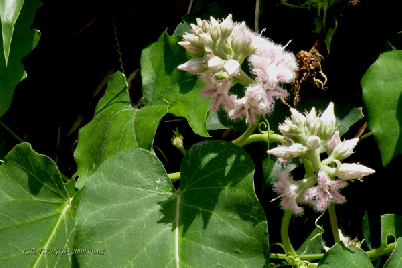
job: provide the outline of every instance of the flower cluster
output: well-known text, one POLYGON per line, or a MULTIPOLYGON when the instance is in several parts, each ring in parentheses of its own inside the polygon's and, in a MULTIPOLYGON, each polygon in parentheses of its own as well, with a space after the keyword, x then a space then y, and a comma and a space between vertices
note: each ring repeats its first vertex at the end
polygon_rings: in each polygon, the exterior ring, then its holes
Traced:
POLYGON ((301 157, 310 162, 314 170, 314 174, 308 178, 300 181, 295 182, 290 176, 285 173, 281 174, 279 181, 275 186, 276 191, 282 194, 283 199, 282 206, 285 209, 292 209, 296 214, 300 214, 303 210, 296 204, 305 202, 310 203, 317 211, 321 211, 325 210, 330 202, 339 203, 345 202, 345 197, 340 194, 339 190, 347 185, 348 180, 360 179, 375 172, 374 170, 360 164, 340 163, 352 154, 354 148, 357 144, 358 140, 357 138, 341 141, 339 136, 339 132, 335 131, 336 125, 336 119, 334 113, 334 106, 331 102, 326 110, 319 116, 314 108, 308 113, 304 115, 291 108, 291 118, 287 118, 284 123, 279 126, 279 129, 288 143, 267 151, 268 153, 279 157, 282 161, 286 161, 296 157, 301 157), (321 161, 319 154, 325 150, 328 155, 327 158, 321 161), (294 190, 297 185, 297 192, 294 190), (292 203, 288 200, 293 200, 292 203))
POLYGON ((210 21, 202 20, 197 17, 197 25, 191 23, 192 33, 186 33, 183 37, 184 41, 179 42, 193 58, 177 67, 192 74, 199 74, 207 86, 202 90, 201 95, 212 99, 209 109, 216 110, 222 103, 230 118, 235 119, 241 116, 245 116, 248 123, 256 122, 256 114, 266 114, 271 111, 274 97, 285 98, 288 92, 279 86, 284 83, 289 83, 294 80, 297 67, 295 56, 291 53, 285 51, 283 46, 275 44, 271 41, 253 32, 244 23, 233 23, 231 14, 221 22, 211 17, 210 21), (230 93, 230 88, 238 83, 245 85, 245 94, 242 98, 230 93), (251 78, 241 69, 241 65, 248 56, 250 70, 255 79, 251 78))

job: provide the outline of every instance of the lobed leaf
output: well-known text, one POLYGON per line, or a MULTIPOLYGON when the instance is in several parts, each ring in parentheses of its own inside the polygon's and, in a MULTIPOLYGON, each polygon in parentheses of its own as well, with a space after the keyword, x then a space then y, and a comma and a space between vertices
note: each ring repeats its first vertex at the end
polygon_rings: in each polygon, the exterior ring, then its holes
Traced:
POLYGON ((192 146, 185 155, 181 168, 180 190, 175 190, 162 165, 156 157, 143 149, 130 149, 116 154, 104 162, 88 180, 82 190, 77 217, 76 248, 86 248, 105 249, 105 256, 85 255, 77 255, 80 267, 91 266, 101 266, 126 267, 215 267, 219 266, 234 267, 263 267, 268 264, 269 255, 267 225, 265 215, 254 192, 253 181, 254 166, 248 155, 240 148, 230 143, 219 141, 206 141, 192 146))
POLYGON ((387 243, 387 239, 389 235, 391 235, 395 237, 395 239, 402 237, 402 216, 390 214, 386 214, 381 216, 381 247, 386 247, 387 243))
POLYGON ((402 50, 395 50, 381 54, 375 63, 371 65, 361 80, 361 85, 363 89, 363 100, 367 111, 368 123, 369 128, 373 131, 374 136, 380 150, 383 165, 385 166, 395 157, 402 153, 402 137, 401 133, 402 125, 402 50))
POLYGON ((352 267, 361 268, 368 268, 375 267, 371 263, 367 255, 362 249, 355 247, 346 247, 343 242, 339 242, 332 247, 331 247, 327 253, 323 257, 318 264, 318 268, 339 268, 343 267, 354 268, 352 267))
POLYGON ((398 238, 396 246, 390 257, 384 265, 384 268, 391 268, 398 267, 402 267, 402 238, 398 238))
POLYGON ((55 163, 49 157, 35 153, 29 144, 23 142, 12 149, 6 157, 4 163, 0 167, 0 244, 0 267, 70 267, 72 262, 71 255, 64 255, 72 252, 75 228, 75 205, 72 204, 74 191, 69 190, 64 183, 55 163), (39 249, 45 250, 40 254, 39 249))
POLYGON ((1 28, 3 38, 0 38, 0 47, 3 46, 4 53, 0 53, 0 116, 2 116, 8 109, 12 101, 14 89, 19 82, 26 77, 26 76, 21 59, 32 51, 38 42, 39 32, 34 29, 31 29, 30 26, 33 22, 36 10, 41 6, 41 2, 38 0, 25 0, 25 2, 21 0, 1 0, 0 5, 1 28))
POLYGON ((158 105, 164 105, 169 107, 169 112, 174 113, 187 118, 190 125, 195 133, 202 136, 209 137, 206 127, 206 118, 209 110, 208 107, 209 100, 200 96, 200 91, 204 86, 203 82, 198 80, 198 77, 177 69, 178 66, 188 60, 184 48, 178 45, 179 37, 170 36, 165 32, 159 37, 158 41, 150 45, 142 51, 141 60, 141 72, 143 87, 143 104, 147 107, 158 105))
POLYGON ((79 177, 76 187, 81 188, 84 184, 86 179, 108 158, 118 152, 131 148, 143 148, 147 150, 151 150, 153 141, 159 121, 167 112, 167 106, 163 105, 159 105, 138 109, 132 105, 127 89, 127 84, 124 75, 119 72, 117 72, 109 78, 109 82, 104 96, 99 101, 95 111, 95 115, 91 122, 80 129, 79 134, 77 147, 74 153, 74 157, 77 164, 77 171, 76 173, 79 177))

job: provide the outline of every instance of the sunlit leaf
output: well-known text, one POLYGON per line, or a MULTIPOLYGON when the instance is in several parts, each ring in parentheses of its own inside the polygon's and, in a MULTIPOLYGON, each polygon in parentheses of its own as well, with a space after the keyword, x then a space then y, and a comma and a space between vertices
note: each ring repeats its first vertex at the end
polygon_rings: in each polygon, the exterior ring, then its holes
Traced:
POLYGON ((199 135, 208 137, 206 126, 206 122, 209 100, 200 96, 200 91, 204 86, 203 82, 198 80, 198 76, 179 70, 177 67, 188 60, 184 48, 178 45, 180 38, 175 36, 170 36, 165 32, 159 37, 158 41, 152 44, 143 50, 141 57, 141 72, 143 87, 143 104, 147 107, 158 105, 167 105, 169 108, 169 112, 174 113, 187 118, 188 121, 194 132, 199 135))
POLYGON ((262 267, 268 263, 269 254, 267 224, 264 213, 254 192, 253 180, 254 166, 249 156, 240 148, 230 143, 219 141, 207 141, 192 146, 185 155, 181 168, 180 190, 174 189, 162 165, 156 157, 143 149, 130 149, 116 154, 104 162, 88 180, 83 188, 77 217, 76 248, 90 248, 105 249, 104 259, 94 255, 78 255, 79 266, 105 266, 105 259, 110 267, 220 267, 262 267))
POLYGON ((147 150, 151 150, 153 141, 159 121, 167 112, 168 106, 164 105, 156 105, 148 107, 142 109, 138 109, 132 105, 127 89, 127 84, 124 75, 118 72, 111 76, 105 94, 100 100, 95 110, 95 115, 91 122, 80 129, 77 148, 74 153, 74 157, 77 164, 77 174, 79 177, 76 187, 81 188, 87 179, 102 163, 105 160, 116 153, 131 148, 143 148, 147 150))
POLYGON ((377 60, 366 72, 361 81, 361 85, 363 89, 363 100, 367 111, 368 123, 368 127, 372 130, 381 153, 382 164, 386 166, 393 158, 402 153, 402 137, 401 133, 402 129, 402 50, 395 50, 381 54, 377 60))
POLYGON ((387 261, 384 266, 384 268, 389 268, 402 267, 402 238, 398 238, 396 246, 390 257, 387 261))
POLYGON ((339 242, 332 247, 331 247, 327 253, 323 257, 320 261, 318 265, 319 268, 337 268, 341 267, 354 268, 370 268, 375 267, 371 263, 367 255, 362 249, 355 247, 345 247, 344 242, 339 242))
POLYGON ((23 143, 18 145, 6 156, 4 164, 0 166, 0 244, 0 267, 71 267, 71 255, 66 254, 72 252, 75 227, 75 208, 72 195, 75 191, 69 191, 64 183, 55 163, 49 157, 35 153, 29 144, 23 143), (44 249, 41 254, 39 249, 44 249))
POLYGON ((387 240, 388 236, 392 236, 396 239, 400 237, 402 237, 402 216, 390 214, 386 214, 381 216, 381 247, 386 247, 387 243, 387 240))

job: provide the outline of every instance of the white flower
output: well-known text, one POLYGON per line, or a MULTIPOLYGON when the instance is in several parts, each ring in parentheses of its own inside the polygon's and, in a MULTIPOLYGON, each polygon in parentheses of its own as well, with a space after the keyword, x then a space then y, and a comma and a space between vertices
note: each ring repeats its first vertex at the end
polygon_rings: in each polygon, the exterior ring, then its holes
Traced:
POLYGON ((240 65, 238 61, 234 60, 229 60, 224 64, 224 68, 226 72, 227 72, 229 76, 235 76, 239 74, 240 65))
POLYGON ((307 150, 308 149, 304 146, 298 143, 295 143, 289 146, 279 146, 270 150, 267 151, 267 153, 272 154, 276 156, 285 160, 289 160, 296 157, 300 157, 304 155, 307 150))
POLYGON ((360 164, 342 164, 337 170, 335 174, 336 174, 336 176, 343 180, 349 180, 360 179, 364 176, 366 176, 375 173, 375 170, 372 169, 360 164))

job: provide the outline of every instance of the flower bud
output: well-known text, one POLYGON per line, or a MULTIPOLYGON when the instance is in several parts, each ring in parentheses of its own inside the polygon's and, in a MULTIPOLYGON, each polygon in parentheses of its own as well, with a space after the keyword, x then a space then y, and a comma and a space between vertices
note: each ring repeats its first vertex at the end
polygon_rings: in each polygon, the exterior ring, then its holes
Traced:
POLYGON ((267 153, 272 154, 276 156, 285 160, 289 160, 296 157, 300 157, 304 155, 307 150, 308 149, 304 146, 298 143, 295 143, 289 146, 279 146, 273 149, 267 151, 267 153))
POLYGON ((183 35, 183 38, 184 40, 189 42, 195 45, 199 45, 199 37, 193 34, 189 34, 187 33, 183 35))
POLYGON ((240 66, 239 62, 235 60, 229 60, 224 64, 224 68, 228 75, 233 77, 239 74, 240 66))
POLYGON ((212 40, 217 41, 220 37, 220 27, 218 26, 213 26, 212 29, 211 34, 212 40))
POLYGON ((220 71, 223 67, 223 63, 222 59, 216 56, 214 57, 212 57, 208 62, 208 67, 210 71, 216 72, 220 71))
POLYGON ((178 69, 189 72, 193 74, 196 74, 201 73, 205 71, 207 71, 207 67, 205 66, 204 59, 202 58, 194 58, 189 61, 178 66, 178 69))
POLYGON ((205 53, 205 51, 203 47, 202 46, 198 46, 191 43, 187 41, 180 41, 182 42, 178 42, 178 44, 184 47, 190 53, 196 56, 203 56, 205 53))
POLYGON ((309 134, 314 135, 316 136, 320 121, 316 113, 315 107, 314 106, 308 114, 306 114, 306 125, 308 129, 309 134))
POLYGON ((329 141, 326 146, 326 151, 328 155, 330 155, 335 147, 341 142, 339 135, 339 131, 336 131, 333 135, 329 141))
POLYGON ((206 34, 204 33, 199 35, 199 40, 202 45, 207 46, 211 46, 213 42, 213 41, 210 34, 206 34))
POLYGON ((343 164, 337 169, 336 174, 336 176, 343 180, 349 180, 360 179, 364 176, 366 176, 375 173, 375 170, 374 170, 363 165, 357 164, 343 164))
POLYGON ((203 24, 202 20, 200 18, 196 18, 197 26, 200 28, 202 28, 203 24))
POLYGON ((354 139, 347 140, 339 143, 333 150, 330 158, 341 161, 350 156, 353 152, 354 147, 356 146, 359 139, 357 138, 352 138, 354 139))
POLYGON ((311 150, 315 150, 319 148, 320 148, 320 143, 321 141, 319 137, 317 136, 311 136, 307 138, 306 146, 311 150))
POLYGON ((226 38, 229 37, 233 30, 233 25, 232 16, 230 13, 227 18, 221 23, 221 32, 222 38, 226 38))
POLYGON ((304 116, 299 112, 295 109, 294 108, 290 108, 292 114, 291 118, 292 118, 293 123, 300 127, 305 125, 306 120, 305 116, 304 116))
POLYGON ((335 131, 336 120, 334 112, 334 106, 332 102, 331 102, 327 108, 323 113, 320 118, 320 125, 318 129, 318 135, 322 138, 320 139, 326 140, 330 138, 333 133, 334 129, 335 131))

